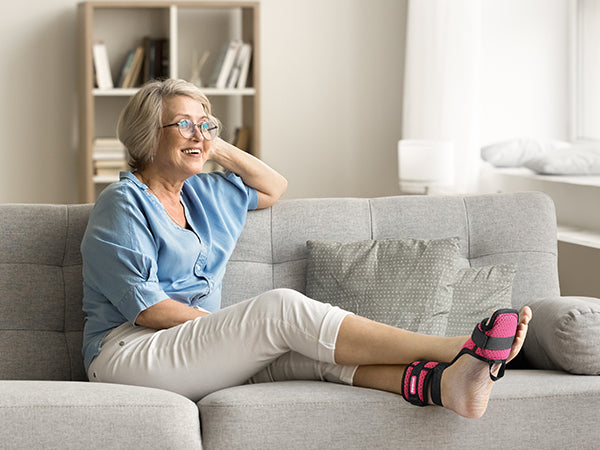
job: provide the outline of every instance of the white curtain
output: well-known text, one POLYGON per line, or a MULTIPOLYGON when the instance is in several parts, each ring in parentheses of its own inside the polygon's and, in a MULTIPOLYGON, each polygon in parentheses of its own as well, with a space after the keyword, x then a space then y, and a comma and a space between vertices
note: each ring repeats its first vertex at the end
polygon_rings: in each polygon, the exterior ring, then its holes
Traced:
POLYGON ((454 167, 455 191, 460 192, 470 192, 476 189, 480 161, 479 150, 480 74, 481 31, 482 14, 480 0, 409 0, 408 6, 402 135, 402 139, 421 139, 453 141, 455 150, 454 167))

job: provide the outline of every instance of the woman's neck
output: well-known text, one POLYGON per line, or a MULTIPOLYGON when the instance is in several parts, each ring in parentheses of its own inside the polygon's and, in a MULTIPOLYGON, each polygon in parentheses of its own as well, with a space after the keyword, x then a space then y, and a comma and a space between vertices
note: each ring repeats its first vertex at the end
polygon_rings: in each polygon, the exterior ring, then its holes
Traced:
POLYGON ((171 183, 166 178, 159 176, 153 176, 145 171, 135 173, 137 178, 148 187, 148 192, 152 193, 160 202, 163 206, 168 216, 174 223, 183 228, 188 227, 184 208, 181 202, 181 191, 183 186, 183 182, 171 183))
POLYGON ((157 173, 154 173, 148 169, 140 172, 136 172, 135 174, 139 180, 143 183, 156 195, 167 200, 178 202, 180 197, 184 182, 182 181, 171 181, 167 178, 157 173))

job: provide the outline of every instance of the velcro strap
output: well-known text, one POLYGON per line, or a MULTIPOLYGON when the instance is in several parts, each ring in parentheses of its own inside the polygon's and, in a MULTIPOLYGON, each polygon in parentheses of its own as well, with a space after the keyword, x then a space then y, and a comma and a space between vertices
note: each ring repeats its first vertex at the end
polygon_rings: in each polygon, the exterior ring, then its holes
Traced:
POLYGON ((471 338, 477 347, 481 349, 490 350, 506 350, 511 348, 514 340, 514 336, 508 337, 491 337, 485 334, 478 325, 474 330, 471 338))
POLYGON ((433 403, 439 406, 443 406, 441 398, 441 379, 443 371, 451 364, 449 363, 443 363, 441 362, 433 368, 432 373, 432 377, 430 382, 430 386, 431 399, 433 403))
POLYGON ((409 402, 418 406, 424 406, 428 405, 428 392, 429 384, 434 368, 440 363, 429 361, 415 361, 408 366, 405 371, 402 378, 402 396, 409 402))

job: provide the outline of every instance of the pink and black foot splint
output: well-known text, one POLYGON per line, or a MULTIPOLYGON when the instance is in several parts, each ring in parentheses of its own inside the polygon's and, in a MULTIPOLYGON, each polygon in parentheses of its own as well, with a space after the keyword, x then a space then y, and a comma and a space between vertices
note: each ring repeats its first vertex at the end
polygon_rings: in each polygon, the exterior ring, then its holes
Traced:
POLYGON ((440 385, 443 371, 465 353, 489 364, 489 375, 493 382, 503 377, 507 360, 515 337, 518 323, 518 311, 511 309, 502 309, 494 312, 490 319, 485 319, 476 326, 470 338, 456 356, 451 363, 443 363, 428 361, 416 361, 409 365, 402 376, 402 396, 411 403, 418 406, 427 406, 429 398, 428 392, 431 392, 431 399, 435 404, 442 406, 440 385), (502 364, 497 375, 493 375, 492 370, 494 364, 502 364))

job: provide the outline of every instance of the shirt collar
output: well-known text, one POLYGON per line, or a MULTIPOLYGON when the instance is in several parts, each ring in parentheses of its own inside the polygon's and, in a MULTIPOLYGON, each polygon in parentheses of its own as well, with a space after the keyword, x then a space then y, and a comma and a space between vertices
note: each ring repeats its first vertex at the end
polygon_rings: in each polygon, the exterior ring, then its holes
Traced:
POLYGON ((132 172, 128 171, 124 171, 120 172, 120 180, 129 180, 133 182, 137 187, 145 191, 149 189, 149 187, 140 181, 132 172))

